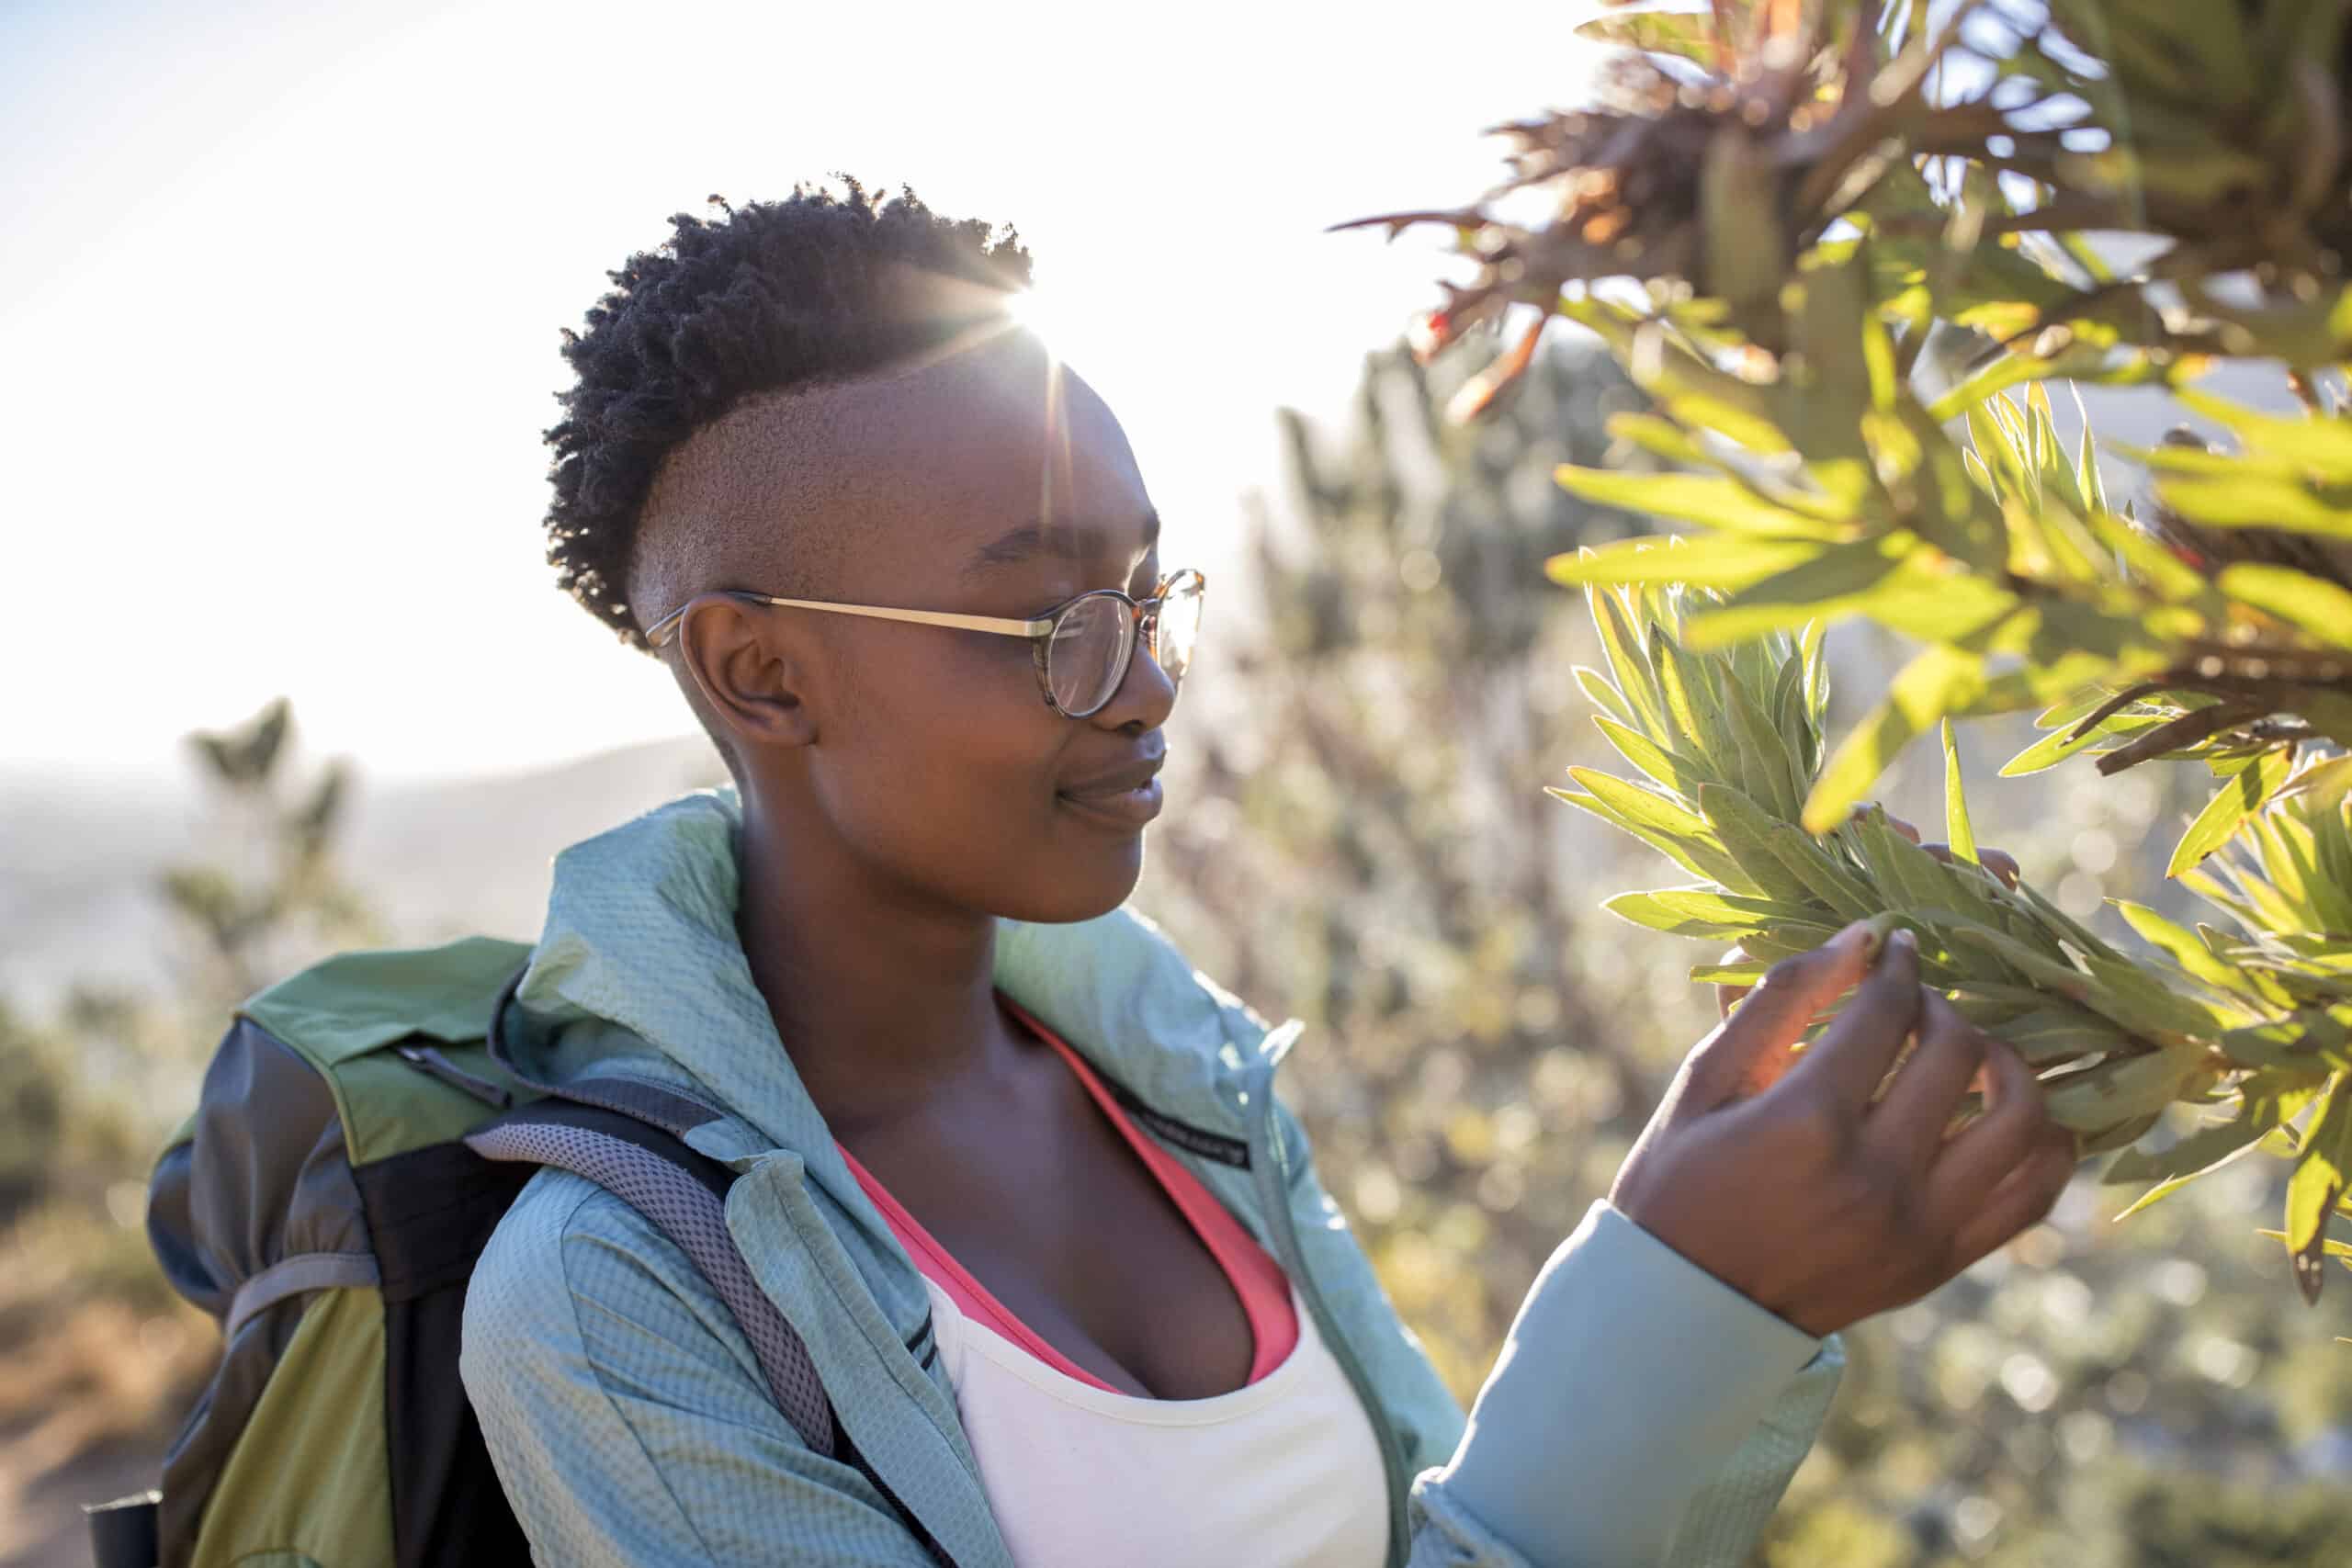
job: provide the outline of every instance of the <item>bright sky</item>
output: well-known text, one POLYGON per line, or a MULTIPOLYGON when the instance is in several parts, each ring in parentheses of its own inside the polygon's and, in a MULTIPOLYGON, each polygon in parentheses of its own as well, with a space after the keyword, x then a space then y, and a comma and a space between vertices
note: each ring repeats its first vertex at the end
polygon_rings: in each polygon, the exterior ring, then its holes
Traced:
POLYGON ((956 6, 388 4, 15 0, 0 8, 0 398, 15 659, 0 683, 0 764, 176 765, 185 730, 232 725, 284 691, 311 752, 348 752, 378 778, 516 767, 691 728, 670 680, 554 588, 541 525, 560 326, 576 325, 615 266, 712 192, 751 200, 845 169, 882 190, 910 183, 935 210, 1017 223, 1064 329, 1063 353, 1119 410, 1170 532, 1163 558, 1216 572, 1238 561, 1238 494, 1275 479, 1274 406, 1337 411, 1365 350, 1390 341, 1448 271, 1437 232, 1322 234, 1333 220, 1471 198, 1503 170, 1483 127, 1575 98, 1583 72, 1574 4, 1411 5, 956 6))

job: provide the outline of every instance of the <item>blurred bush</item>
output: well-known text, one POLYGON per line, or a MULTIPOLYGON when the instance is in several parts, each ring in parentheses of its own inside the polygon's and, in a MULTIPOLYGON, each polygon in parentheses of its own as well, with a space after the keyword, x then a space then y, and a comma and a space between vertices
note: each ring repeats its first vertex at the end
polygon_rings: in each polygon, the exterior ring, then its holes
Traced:
POLYGON ((334 867, 348 767, 338 760, 298 788, 287 761, 293 716, 282 698, 232 731, 191 735, 190 748, 210 795, 212 860, 160 869, 154 891, 181 919, 176 987, 161 997, 72 985, 54 1018, 32 1021, 0 998, 0 1561, 22 1552, 76 1562, 85 1551, 74 1506, 153 1482, 154 1456, 218 1350, 215 1325, 168 1290, 149 1249, 144 1225, 146 1176, 172 1125, 193 1106, 204 1064, 235 1006, 258 987, 325 952, 381 942, 382 928, 334 867))

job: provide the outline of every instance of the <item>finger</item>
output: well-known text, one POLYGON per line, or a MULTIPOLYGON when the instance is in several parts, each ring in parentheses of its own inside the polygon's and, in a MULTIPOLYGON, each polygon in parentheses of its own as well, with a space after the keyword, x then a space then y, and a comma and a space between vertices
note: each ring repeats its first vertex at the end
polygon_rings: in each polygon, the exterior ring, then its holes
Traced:
MULTIPOLYGON (((1986 848, 1979 850, 1977 863, 2012 890, 2018 886, 2020 874, 2018 864, 2012 856, 2001 850, 1986 848)), ((1948 844, 1938 841, 1920 844, 1921 849, 1933 858, 1947 864, 1953 863, 1954 858, 1948 844)))
MULTIPOLYGON (((1885 819, 1888 827, 1915 844, 1920 843, 1920 833, 1911 823, 1887 813, 1885 819)), ((1850 818, 1859 821, 1866 818, 1876 807, 1868 803, 1855 805, 1850 810, 1850 818)))
POLYGON ((1865 1136, 1886 1154, 1923 1175, 1937 1158, 1945 1128, 1971 1082, 1985 1061, 1986 1037, 1942 996, 1929 991, 1923 996, 1917 1028, 1917 1045, 1895 1073, 1883 1098, 1867 1118, 1865 1136))
MULTIPOLYGON (((2003 881, 2001 886, 2018 886, 2018 861, 2005 849, 1977 849, 1974 861, 2003 881)), ((1952 861, 1952 847, 1939 840, 1937 844, 1919 844, 1919 848, 1949 865, 1952 861)))
MULTIPOLYGON (((1755 987, 1747 985, 1720 985, 1715 987, 1719 1020, 1727 1017, 1735 1005, 1752 992, 1755 987)), ((1724 954, 1720 962, 1726 966, 1747 962, 1748 956, 1744 948, 1736 945, 1724 954)))
POLYGON ((1777 1079, 1788 1050, 1818 1014, 1863 977, 1869 922, 1858 920, 1810 953, 1775 964, 1758 985, 1692 1054, 1685 1068, 1680 1101, 1698 1111, 1711 1110, 1777 1079))
POLYGON ((1986 1111, 1939 1146, 1926 1183, 1925 1204, 1931 1224, 1956 1231, 1969 1212, 2009 1173, 2027 1161, 2051 1133, 2042 1092, 2033 1069, 2007 1044, 1993 1039, 1985 1045, 1982 1073, 1986 1095, 1986 1111))
POLYGON ((1805 1084, 1813 1092, 1825 1094, 1849 1115, 1860 1117, 1917 1024, 1924 995, 1919 987, 1917 939, 1908 930, 1897 930, 1887 939, 1877 963, 1843 1011, 1787 1076, 1787 1082, 1805 1084))
POLYGON ((2047 1216, 2072 1178, 2077 1164, 2074 1134, 2056 1127, 2035 1145, 2030 1155, 2001 1180, 1955 1235, 1953 1250, 1957 1274, 2047 1216))

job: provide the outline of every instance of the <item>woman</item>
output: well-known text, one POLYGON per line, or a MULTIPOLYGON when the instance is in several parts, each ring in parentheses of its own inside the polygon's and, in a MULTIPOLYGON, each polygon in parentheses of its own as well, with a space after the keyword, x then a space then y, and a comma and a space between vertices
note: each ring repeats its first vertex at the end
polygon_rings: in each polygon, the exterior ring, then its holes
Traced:
POLYGON ((1001 292, 1028 281, 1018 241, 849 187, 674 222, 665 248, 632 258, 565 350, 580 378, 555 429, 550 559, 586 608, 664 662, 732 772, 733 788, 689 795, 560 855, 546 928, 515 998, 520 1048, 544 1075, 617 1074, 684 1089, 726 1112, 692 1140, 738 1170, 727 1221, 759 1284, 804 1337, 859 1463, 810 1451, 773 1404, 751 1348, 686 1258, 625 1204, 573 1176, 544 1171, 510 1211, 472 1278, 461 1372, 503 1482, 542 1562, 884 1564, 1621 1564, 1738 1561, 1811 1441, 1842 1363, 1834 1330, 1924 1292, 2046 1213, 2073 1163, 2020 1063, 1920 988, 1905 940, 1873 956, 1860 928, 1779 970, 1695 1051, 1614 1184, 1535 1280, 1467 1424, 1386 1301, 1270 1083, 1296 1026, 1270 1030, 1127 908, 1200 603, 1197 578, 1163 568, 1159 525, 1118 423, 1083 381, 1004 322, 1001 292), (1947 1144, 1937 1134, 1980 1071, 1995 1109, 1947 1144), (1853 1002, 1794 1067, 1787 1049, 1816 1011, 1859 983, 1853 1002), (1919 1045, 1881 1099, 1871 1093, 1915 1032, 1919 1045))

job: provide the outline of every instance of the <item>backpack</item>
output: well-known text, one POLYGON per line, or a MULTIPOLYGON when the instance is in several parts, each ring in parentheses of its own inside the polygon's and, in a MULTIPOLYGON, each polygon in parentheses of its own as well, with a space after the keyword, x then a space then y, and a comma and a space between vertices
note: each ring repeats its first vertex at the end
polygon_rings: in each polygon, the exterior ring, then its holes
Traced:
POLYGON ((343 953, 254 995, 237 1010, 206 1073, 198 1107, 162 1154, 150 1182, 147 1232, 172 1287, 221 1322, 222 1357, 163 1460, 160 1494, 91 1515, 102 1568, 202 1568, 254 1561, 338 1568, 502 1568, 528 1560, 528 1545, 499 1484, 459 1379, 458 1356, 465 1289, 475 1260, 514 1199, 540 1165, 572 1170, 627 1201, 684 1252, 736 1316, 779 1406, 810 1448, 859 1468, 939 1562, 944 1553, 847 1440, 801 1339, 758 1288, 727 1232, 722 1206, 734 1172, 687 1145, 683 1134, 721 1112, 677 1092, 610 1079, 560 1088, 526 1077, 503 1052, 501 1024, 533 950, 526 944, 473 936, 435 948, 343 953))

